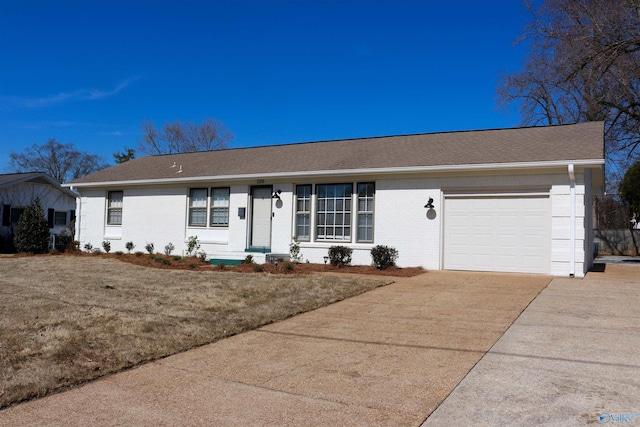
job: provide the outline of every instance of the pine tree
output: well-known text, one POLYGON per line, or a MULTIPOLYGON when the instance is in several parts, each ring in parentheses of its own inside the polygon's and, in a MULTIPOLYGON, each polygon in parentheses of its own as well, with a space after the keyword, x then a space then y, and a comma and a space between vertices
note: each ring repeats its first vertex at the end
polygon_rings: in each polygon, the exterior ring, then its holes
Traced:
POLYGON ((36 198, 31 206, 27 207, 19 218, 14 238, 15 247, 18 252, 37 253, 44 253, 48 250, 50 234, 47 222, 44 218, 44 214, 38 198, 36 198))

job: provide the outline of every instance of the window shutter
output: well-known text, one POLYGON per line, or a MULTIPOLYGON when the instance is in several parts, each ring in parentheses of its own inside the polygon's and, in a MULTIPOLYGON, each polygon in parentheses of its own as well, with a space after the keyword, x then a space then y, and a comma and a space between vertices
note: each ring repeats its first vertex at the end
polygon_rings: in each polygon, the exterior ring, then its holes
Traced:
POLYGON ((55 211, 53 208, 49 208, 48 211, 48 227, 51 228, 49 229, 54 228, 54 223, 55 211))
POLYGON ((76 211, 74 210, 70 210, 70 220, 68 221, 73 222, 76 218, 76 211))
POLYGON ((10 226, 10 219, 11 205, 5 204, 4 206, 3 204, 2 219, 2 226, 10 226))

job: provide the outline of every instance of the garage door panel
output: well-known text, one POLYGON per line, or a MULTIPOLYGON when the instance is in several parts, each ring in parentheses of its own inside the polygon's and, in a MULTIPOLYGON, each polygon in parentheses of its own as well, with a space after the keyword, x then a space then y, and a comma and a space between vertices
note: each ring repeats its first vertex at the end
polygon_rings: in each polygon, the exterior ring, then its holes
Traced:
POLYGON ((444 239, 444 269, 490 271, 548 273, 550 268, 550 244, 551 210, 549 197, 470 197, 445 199, 444 239))

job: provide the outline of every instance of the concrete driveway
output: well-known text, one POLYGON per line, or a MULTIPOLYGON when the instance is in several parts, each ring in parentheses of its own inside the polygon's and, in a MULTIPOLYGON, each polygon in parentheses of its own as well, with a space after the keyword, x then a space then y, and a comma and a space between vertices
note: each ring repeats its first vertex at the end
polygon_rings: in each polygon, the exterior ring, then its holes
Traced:
POLYGON ((607 265, 604 273, 589 273, 585 279, 555 278, 429 418, 423 426, 460 425, 504 426, 547 425, 551 426, 618 425, 640 425, 640 263, 607 265))
POLYGON ((410 279, 399 279, 396 283, 327 307, 93 382, 56 395, 28 402, 0 411, 0 426, 72 426, 281 425, 420 425, 438 406, 504 333, 518 316, 552 279, 545 276, 447 272, 429 272, 410 279))

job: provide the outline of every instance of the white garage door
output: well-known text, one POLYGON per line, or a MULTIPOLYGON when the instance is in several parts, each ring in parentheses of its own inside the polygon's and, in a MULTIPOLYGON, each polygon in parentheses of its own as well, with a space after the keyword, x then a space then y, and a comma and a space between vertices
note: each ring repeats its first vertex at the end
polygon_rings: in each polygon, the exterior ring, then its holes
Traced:
POLYGON ((530 197, 520 196, 448 197, 445 201, 444 238, 444 268, 454 270, 542 273, 548 274, 550 270, 550 234, 551 222, 549 197, 541 196, 530 197))

